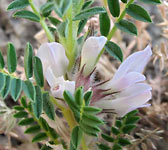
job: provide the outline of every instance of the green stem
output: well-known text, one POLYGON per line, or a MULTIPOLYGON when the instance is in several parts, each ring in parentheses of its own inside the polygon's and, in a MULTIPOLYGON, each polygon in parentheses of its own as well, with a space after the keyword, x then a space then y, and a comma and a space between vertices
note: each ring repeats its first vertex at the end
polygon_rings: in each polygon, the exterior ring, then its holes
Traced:
POLYGON ((70 109, 62 106, 63 105, 60 105, 54 97, 50 96, 50 99, 52 102, 53 103, 62 111, 63 115, 69 126, 71 130, 72 132, 72 130, 77 124, 70 109))
MULTIPOLYGON (((135 1, 134 0, 130 0, 126 5, 124 10, 123 10, 121 14, 116 21, 116 23, 123 19, 126 14, 126 8, 128 8, 130 4, 131 4, 135 1)), ((117 30, 117 27, 115 23, 114 25, 107 37, 107 42, 111 40, 117 30)), ((105 48, 103 48, 101 52, 99 54, 97 58, 96 64, 97 63, 99 59, 104 52, 105 48)))
POLYGON ((50 31, 45 21, 45 19, 43 16, 42 18, 38 10, 33 2, 33 0, 29 0, 30 5, 33 11, 36 15, 40 17, 40 23, 45 32, 47 36, 49 41, 52 42, 56 41, 55 40, 53 35, 50 31))
POLYGON ((87 144, 86 143, 84 135, 82 138, 82 150, 88 150, 87 144))
POLYGON ((56 145, 60 144, 60 143, 57 139, 53 138, 53 137, 50 132, 45 130, 42 125, 40 121, 41 120, 36 119, 36 118, 32 112, 28 109, 27 110, 29 113, 33 118, 40 126, 44 131, 47 135, 54 143, 56 145))

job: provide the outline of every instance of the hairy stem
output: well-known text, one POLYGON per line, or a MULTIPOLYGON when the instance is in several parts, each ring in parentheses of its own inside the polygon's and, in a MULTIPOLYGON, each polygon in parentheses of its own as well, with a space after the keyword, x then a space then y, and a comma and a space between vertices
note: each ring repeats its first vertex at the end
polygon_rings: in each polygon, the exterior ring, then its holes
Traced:
POLYGON ((45 21, 45 19, 43 16, 42 18, 38 10, 33 2, 33 0, 29 0, 30 5, 33 11, 36 15, 40 17, 40 23, 45 32, 47 36, 49 41, 52 42, 56 41, 55 40, 53 35, 50 31, 45 21))

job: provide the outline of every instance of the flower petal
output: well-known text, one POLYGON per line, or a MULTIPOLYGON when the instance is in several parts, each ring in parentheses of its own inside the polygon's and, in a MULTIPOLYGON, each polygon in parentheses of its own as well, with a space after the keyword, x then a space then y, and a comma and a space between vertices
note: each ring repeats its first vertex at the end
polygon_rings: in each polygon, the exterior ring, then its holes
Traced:
POLYGON ((57 77, 64 75, 67 69, 69 62, 66 56, 65 51, 65 50, 61 44, 54 42, 52 43, 46 43, 41 45, 37 53, 37 55, 41 60, 43 65, 44 75, 46 71, 49 66, 50 66, 52 70, 54 75, 57 77))
POLYGON ((99 36, 101 37, 89 37, 85 42, 82 49, 81 60, 81 68, 85 65, 86 65, 84 69, 84 75, 89 75, 87 74, 91 73, 95 66, 97 58, 99 54, 103 48, 107 40, 107 38, 103 36, 99 36))
POLYGON ((136 72, 131 72, 122 77, 118 79, 119 80, 113 78, 113 79, 107 82, 103 85, 102 86, 102 87, 108 89, 112 89, 109 91, 116 92, 121 91, 126 88, 136 83, 144 81, 146 79, 145 76, 140 73, 136 72))
POLYGON ((51 88, 51 92, 54 97, 63 99, 63 93, 66 89, 67 90, 73 95, 75 91, 75 82, 73 81, 64 80, 63 76, 56 78, 54 82, 55 83, 51 88))
POLYGON ((142 51, 138 52, 136 52, 128 57, 120 66, 116 73, 115 74, 113 78, 113 80, 117 80, 122 77, 126 75, 129 72, 136 72, 143 73, 141 72, 145 69, 144 68, 148 62, 152 54, 151 48, 152 47, 148 46, 142 51))
POLYGON ((101 108, 106 109, 114 109, 114 110, 118 115, 120 117, 124 116, 124 115, 133 110, 137 108, 141 107, 147 102, 151 99, 152 95, 150 90, 152 89, 146 84, 141 83, 137 85, 135 86, 137 87, 131 87, 131 88, 120 95, 117 96, 119 97, 113 100, 101 100, 93 104, 101 108), (134 92, 135 91, 137 92, 134 92))

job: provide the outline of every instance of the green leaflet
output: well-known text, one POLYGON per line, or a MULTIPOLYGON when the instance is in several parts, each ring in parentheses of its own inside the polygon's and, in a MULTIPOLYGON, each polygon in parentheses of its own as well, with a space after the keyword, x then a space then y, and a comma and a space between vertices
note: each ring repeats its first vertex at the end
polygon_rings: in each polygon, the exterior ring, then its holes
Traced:
POLYGON ((33 13, 33 12, 26 10, 23 10, 16 12, 13 16, 18 18, 22 18, 37 22, 40 22, 40 17, 33 13))
POLYGON ((83 135, 82 131, 79 126, 78 126, 74 127, 74 129, 72 131, 71 140, 72 146, 76 149, 78 149, 79 144, 80 145, 82 138, 82 133, 83 135))
POLYGON ((28 128, 23 132, 26 134, 30 134, 39 132, 41 129, 39 125, 35 125, 33 126, 32 126, 28 128))
POLYGON ((51 23, 55 26, 56 26, 62 22, 56 18, 49 16, 48 18, 51 23))
POLYGON ((107 12, 105 13, 103 13, 99 15, 100 29, 101 35, 106 36, 109 34, 110 28, 111 26, 110 19, 107 12))
POLYGON ((0 73, 0 93, 1 91, 4 87, 5 86, 5 82, 6 76, 2 73, 0 73))
POLYGON ((83 103, 83 96, 84 90, 83 92, 83 87, 80 87, 76 89, 75 94, 75 99, 76 105, 77 103, 80 107, 83 103))
POLYGON ((152 22, 152 21, 149 14, 148 13, 145 9, 140 6, 135 4, 133 4, 129 5, 129 6, 126 10, 127 14, 134 18, 134 19, 139 20, 145 22, 150 22, 148 23, 152 22))
POLYGON ((30 100, 34 101, 36 93, 33 83, 29 80, 25 80, 27 81, 23 81, 23 90, 25 94, 30 100))
POLYGON ((29 5, 29 1, 27 0, 14 0, 14 1, 10 3, 7 9, 8 10, 15 10, 22 9, 28 6, 29 5))
POLYGON ((15 102, 16 101, 17 101, 21 93, 22 89, 22 81, 19 79, 13 78, 11 82, 11 87, 10 91, 11 95, 15 102))
POLYGON ((121 20, 117 23, 116 24, 117 28, 124 32, 131 34, 131 35, 135 35, 136 37, 137 33, 137 29, 135 25, 133 23, 126 20, 121 20))
POLYGON ((43 109, 44 111, 51 120, 54 120, 55 118, 55 110, 53 105, 50 100, 50 97, 48 92, 44 92, 46 93, 43 93, 43 109))
POLYGON ((8 66, 8 70, 11 74, 12 73, 16 71, 17 64, 16 51, 14 45, 12 43, 8 43, 7 58, 8 66))
POLYGON ((34 60, 32 60, 33 54, 33 49, 30 43, 27 43, 24 56, 24 67, 27 80, 28 79, 32 77, 33 75, 33 65, 32 61, 34 60))
POLYGON ((49 137, 45 134, 47 133, 42 133, 44 132, 37 134, 32 140, 33 144, 34 142, 38 142, 46 139, 49 137))
POLYGON ((123 54, 121 48, 116 44, 114 42, 108 41, 105 46, 105 49, 110 55, 111 56, 118 60, 122 62, 123 60, 123 54))
POLYGON ((127 0, 120 0, 124 3, 127 3, 127 0))
POLYGON ((39 119, 42 112, 43 106, 43 99, 41 91, 41 88, 39 86, 35 86, 36 95, 35 98, 34 102, 32 102, 33 111, 36 118, 39 119))
POLYGON ((110 12, 111 13, 113 17, 119 17, 120 13, 120 5, 119 0, 108 0, 108 5, 110 12))
POLYGON ((35 79, 37 83, 40 87, 43 87, 44 85, 44 81, 43 72, 42 63, 40 59, 41 58, 39 58, 35 56, 33 60, 34 63, 33 64, 34 73, 35 79))
POLYGON ((94 8, 90 8, 82 11, 73 18, 74 21, 79 20, 87 19, 88 18, 93 16, 94 15, 104 13, 107 11, 102 7, 92 7, 94 8))
POLYGON ((6 75, 4 76, 5 78, 5 84, 3 85, 5 85, 1 91, 1 96, 4 100, 6 98, 9 93, 11 85, 11 80, 10 76, 6 75))
POLYGON ((6 66, 5 65, 4 59, 1 52, 1 48, 0 50, 0 69, 2 69, 6 66))
POLYGON ((21 126, 24 126, 29 125, 34 123, 34 119, 32 118, 23 118, 25 119, 20 120, 18 124, 21 126))

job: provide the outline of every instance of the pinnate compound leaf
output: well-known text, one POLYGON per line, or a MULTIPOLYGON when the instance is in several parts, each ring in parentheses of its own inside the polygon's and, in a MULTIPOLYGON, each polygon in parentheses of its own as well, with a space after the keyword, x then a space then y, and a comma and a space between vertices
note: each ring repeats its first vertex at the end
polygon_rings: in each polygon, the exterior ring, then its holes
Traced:
POLYGON ((7 58, 8 66, 8 70, 11 74, 12 73, 16 71, 17 64, 16 51, 14 45, 12 43, 8 43, 7 58))
POLYGON ((53 105, 50 100, 50 97, 48 92, 44 92, 46 93, 43 93, 43 109, 44 111, 51 120, 54 120, 55 118, 55 110, 53 105))
POLYGON ((0 50, 0 69, 3 69, 5 66, 5 64, 3 56, 1 52, 1 48, 0 50))
POLYGON ((34 102, 32 102, 33 111, 36 118, 39 119, 42 112, 43 106, 43 99, 41 91, 41 88, 39 86, 35 86, 36 95, 35 98, 34 102))
POLYGON ((107 11, 102 7, 92 7, 94 8, 90 8, 82 11, 73 18, 74 22, 76 20, 81 20, 86 19, 93 16, 97 14, 105 13, 107 11))
POLYGON ((137 33, 137 29, 135 25, 133 23, 126 20, 121 20, 117 23, 116 24, 117 28, 124 32, 131 34, 131 35, 135 35, 136 37, 137 33))
POLYGON ((10 3, 7 9, 8 10, 15 10, 22 9, 28 6, 29 5, 29 1, 27 0, 14 0, 14 1, 10 3))
POLYGON ((122 62, 123 60, 123 54, 121 48, 116 44, 114 42, 108 41, 105 46, 105 50, 109 53, 109 55, 122 62))
POLYGON ((37 83, 40 87, 43 87, 44 85, 44 79, 43 72, 42 63, 40 59, 41 58, 39 58, 35 56, 33 60, 34 63, 33 64, 34 73, 35 79, 37 83))
POLYGON ((5 77, 5 81, 4 85, 5 85, 1 91, 1 96, 4 100, 6 98, 10 91, 11 84, 11 80, 10 76, 6 75, 3 77, 5 77))
POLYGON ((159 0, 139 0, 141 1, 148 4, 153 4, 158 5, 156 4, 161 4, 161 1, 159 0))
POLYGON ((79 144, 80 145, 82 138, 82 131, 79 126, 76 126, 72 131, 71 140, 72 146, 76 149, 78 149, 79 144))
POLYGON ((48 138, 47 134, 42 132, 42 133, 37 134, 32 140, 33 144, 35 142, 39 142, 48 138))
POLYGON ((23 90, 25 94, 30 100, 34 101, 36 93, 33 83, 29 80, 27 80, 23 82, 23 90))
POLYGON ((30 43, 27 43, 25 51, 24 60, 24 66, 25 72, 27 79, 31 78, 33 75, 33 65, 32 61, 34 60, 32 60, 33 54, 33 49, 30 43))
POLYGON ((148 13, 145 9, 140 6, 135 4, 133 4, 129 5, 129 6, 126 10, 127 14, 134 18, 135 19, 140 21, 147 22, 151 23, 152 21, 149 14, 148 13))
POLYGON ((111 24, 110 23, 110 19, 107 12, 105 13, 103 13, 99 15, 100 29, 100 31, 101 35, 106 36, 107 36, 110 30, 111 25, 110 27, 111 24))
POLYGON ((27 19, 32 21, 39 22, 40 22, 40 17, 38 16, 34 13, 30 11, 26 10, 22 10, 17 12, 14 14, 14 17, 27 19))
POLYGON ((22 89, 22 81, 19 79, 13 78, 11 82, 11 86, 10 90, 11 92, 10 91, 12 98, 15 100, 13 101, 17 101, 21 93, 22 89))
POLYGON ((113 17, 118 17, 120 14, 120 5, 119 0, 108 0, 108 5, 110 12, 111 13, 113 17))

